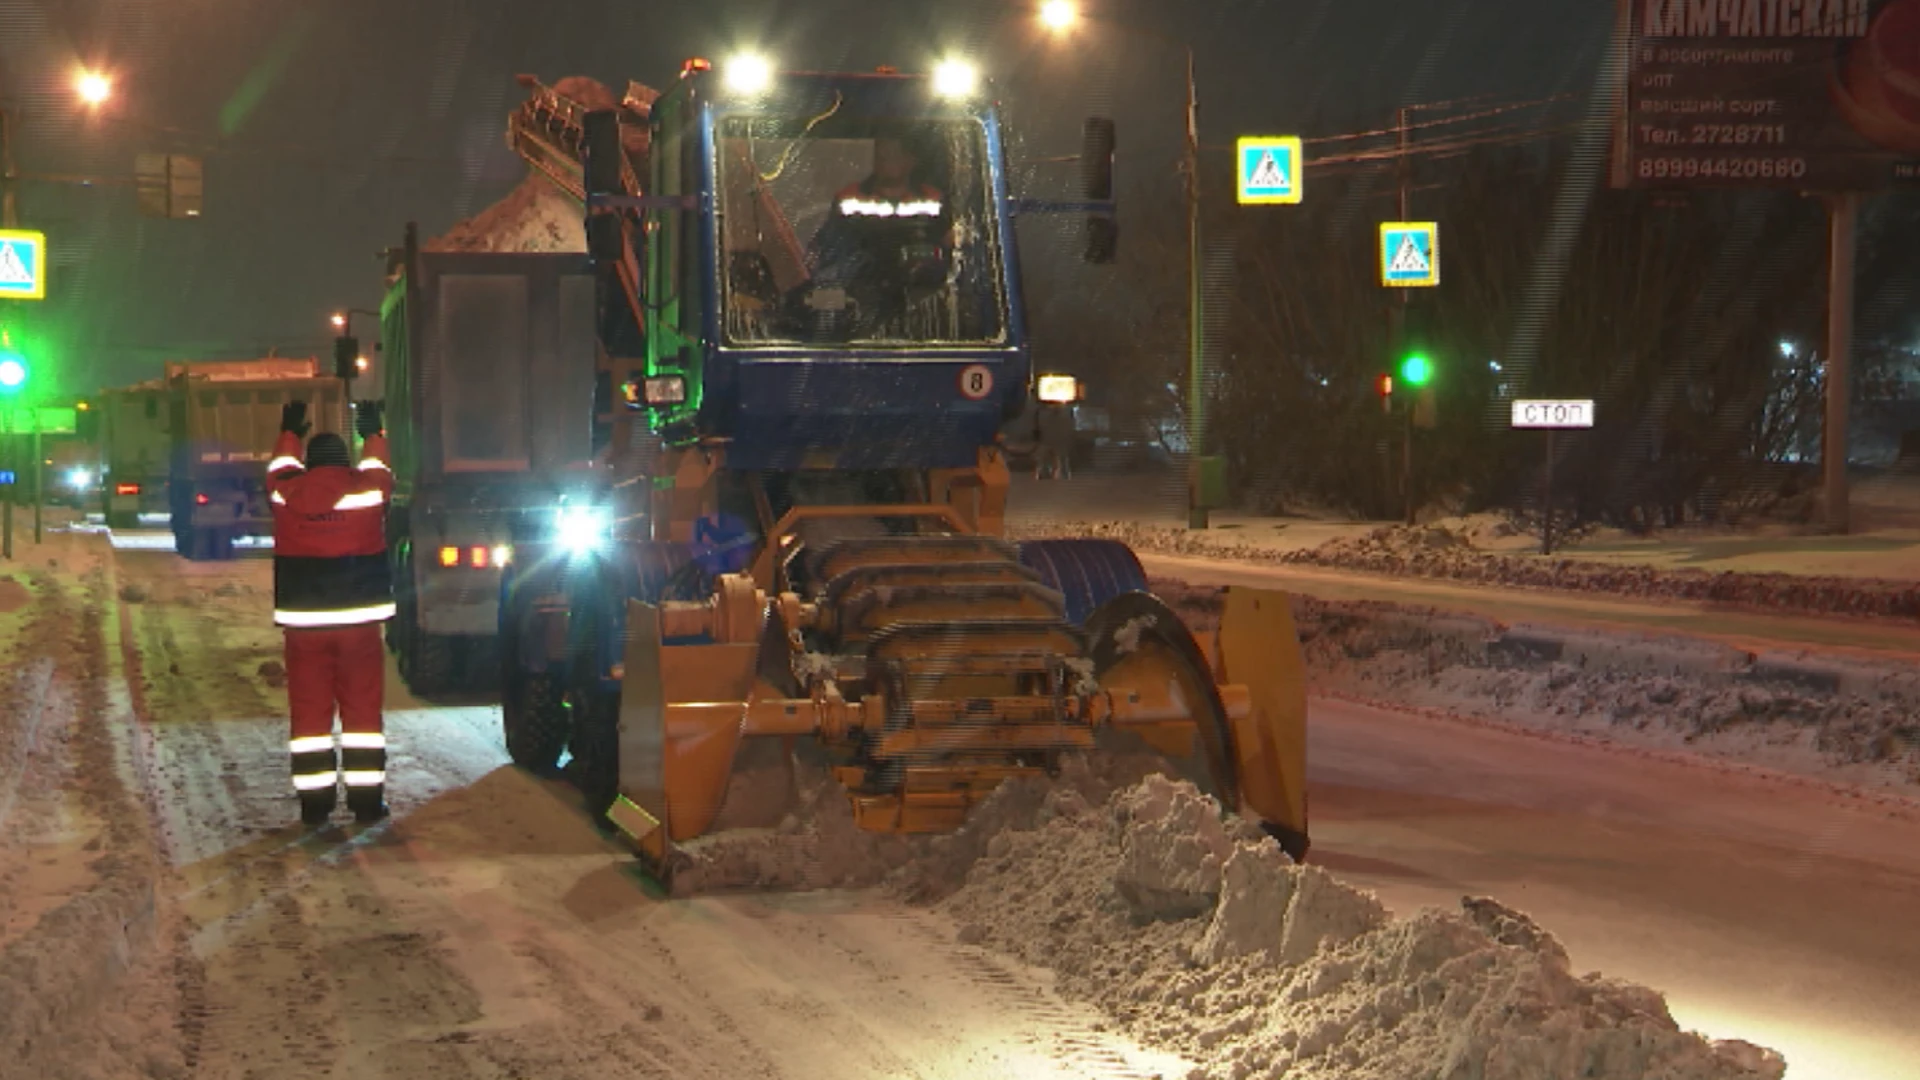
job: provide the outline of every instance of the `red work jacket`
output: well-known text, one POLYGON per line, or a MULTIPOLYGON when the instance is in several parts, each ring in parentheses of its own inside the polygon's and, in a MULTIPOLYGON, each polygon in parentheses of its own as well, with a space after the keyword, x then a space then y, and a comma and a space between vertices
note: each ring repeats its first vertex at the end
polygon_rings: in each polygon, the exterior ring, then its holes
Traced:
POLYGON ((275 622, 286 627, 336 627, 382 621, 395 615, 387 548, 386 515, 393 488, 384 434, 366 439, 357 469, 329 465, 308 469, 300 458, 300 437, 283 431, 268 467, 268 487, 274 522, 275 562, 275 622))

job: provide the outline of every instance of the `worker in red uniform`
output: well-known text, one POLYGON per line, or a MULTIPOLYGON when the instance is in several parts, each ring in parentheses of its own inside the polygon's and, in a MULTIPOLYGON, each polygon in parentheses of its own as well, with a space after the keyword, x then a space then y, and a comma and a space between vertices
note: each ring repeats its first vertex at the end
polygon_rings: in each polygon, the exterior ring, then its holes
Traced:
POLYGON ((386 749, 382 718, 385 660, 381 623, 395 615, 387 550, 386 515, 393 484, 378 404, 364 401, 356 406, 356 430, 364 442, 357 468, 343 437, 326 431, 312 436, 301 459, 301 442, 309 428, 303 401, 284 406, 281 433, 268 469, 268 487, 274 522, 275 555, 274 578, 275 622, 283 628, 291 719, 292 781, 300 799, 302 822, 311 828, 326 825, 336 807, 340 783, 346 784, 348 807, 362 824, 378 821, 388 813, 384 797, 386 749), (334 735, 336 707, 342 730, 334 735))

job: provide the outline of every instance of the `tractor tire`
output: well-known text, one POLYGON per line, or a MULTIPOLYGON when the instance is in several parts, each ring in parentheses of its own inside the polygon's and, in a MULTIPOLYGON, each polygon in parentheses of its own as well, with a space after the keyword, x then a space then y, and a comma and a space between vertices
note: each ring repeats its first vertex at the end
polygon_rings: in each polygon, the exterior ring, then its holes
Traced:
POLYGON ((573 720, 570 745, 572 760, 567 771, 568 779, 581 793, 585 810, 595 826, 605 833, 614 834, 618 829, 607 815, 619 795, 619 765, 618 696, 592 690, 576 692, 570 705, 573 720))
POLYGON ((571 720, 560 681, 552 675, 512 670, 506 673, 502 704, 504 741, 511 760, 520 768, 540 777, 557 776, 560 756, 566 750, 573 735, 571 720))

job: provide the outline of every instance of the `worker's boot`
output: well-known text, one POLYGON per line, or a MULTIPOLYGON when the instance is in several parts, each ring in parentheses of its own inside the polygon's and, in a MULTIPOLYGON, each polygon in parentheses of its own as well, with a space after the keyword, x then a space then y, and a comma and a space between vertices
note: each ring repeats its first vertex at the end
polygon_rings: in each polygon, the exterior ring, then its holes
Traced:
POLYGON ((371 824, 382 820, 389 816, 390 810, 384 800, 384 790, 383 785, 348 787, 347 804, 359 824, 371 824))
POLYGON ((337 790, 333 787, 317 790, 309 790, 298 792, 301 809, 301 823, 308 828, 322 828, 328 824, 337 805, 337 790))
POLYGON ((299 797, 302 824, 310 828, 317 828, 327 824, 337 804, 339 776, 339 768, 333 736, 327 735, 294 738, 290 744, 291 779, 299 797))
POLYGON ((358 822, 366 825, 388 817, 388 809, 384 800, 384 779, 386 763, 385 740, 383 734, 343 732, 341 736, 341 752, 342 772, 346 787, 348 806, 358 822))

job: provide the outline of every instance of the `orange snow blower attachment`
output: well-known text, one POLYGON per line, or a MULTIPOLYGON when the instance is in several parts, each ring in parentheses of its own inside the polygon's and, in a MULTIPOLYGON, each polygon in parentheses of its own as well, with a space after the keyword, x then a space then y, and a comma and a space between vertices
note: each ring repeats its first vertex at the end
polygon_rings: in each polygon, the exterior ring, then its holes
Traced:
MULTIPOLYGON (((802 567, 781 571, 783 589, 772 597, 748 574, 722 575, 707 602, 627 603, 618 728, 618 789, 606 814, 654 862, 664 866, 671 845, 739 821, 731 803, 766 796, 735 770, 754 745, 808 738, 822 746, 864 830, 931 834, 956 829, 975 805, 1008 777, 1051 774, 1063 754, 1152 749, 1232 810, 1257 819, 1296 857, 1307 848, 1304 776, 1306 707, 1301 656, 1286 596, 1271 591, 1230 590, 1217 639, 1218 672, 1178 615, 1148 592, 1128 591, 1105 602, 1079 627, 1063 618, 1063 597, 1021 562, 1015 545, 989 536, 945 534, 834 540, 802 567)), ((937 508, 888 507, 893 515, 937 508)))

